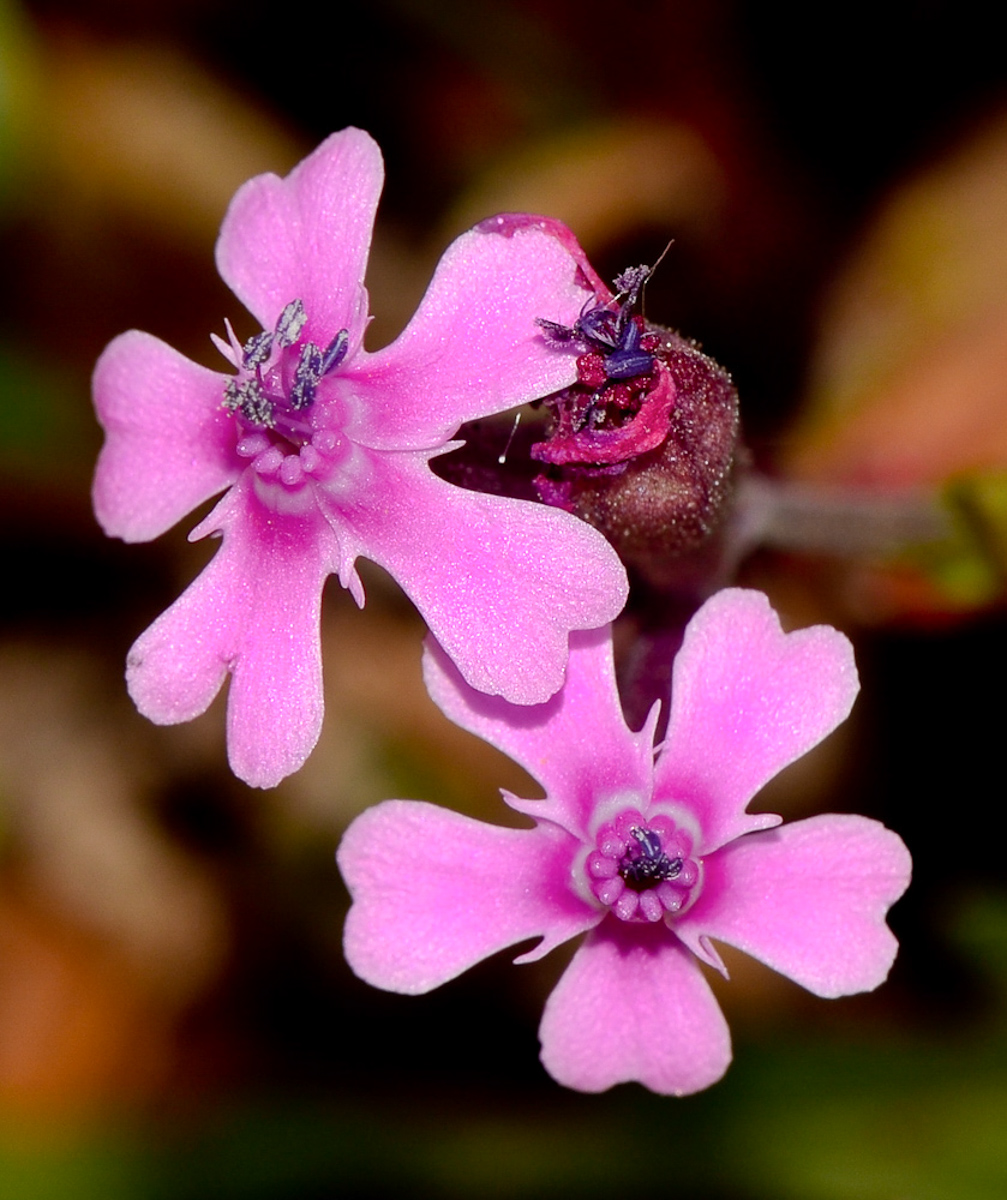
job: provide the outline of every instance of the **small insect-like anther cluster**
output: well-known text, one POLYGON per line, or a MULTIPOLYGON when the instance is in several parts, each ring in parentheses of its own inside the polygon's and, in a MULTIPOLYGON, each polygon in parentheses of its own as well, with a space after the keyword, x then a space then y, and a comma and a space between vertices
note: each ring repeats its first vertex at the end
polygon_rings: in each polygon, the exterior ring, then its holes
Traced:
POLYGON ((245 376, 229 380, 225 387, 223 405, 227 410, 238 413, 247 425, 256 429, 276 429, 297 442, 298 422, 288 414, 304 412, 313 405, 319 382, 341 363, 347 352, 349 340, 348 329, 339 330, 324 351, 312 341, 302 344, 291 380, 286 379, 281 358, 267 368, 274 351, 280 352, 296 345, 308 317, 302 301, 294 299, 282 310, 273 332, 264 331, 251 337, 240 350, 240 369, 245 376), (287 409, 287 421, 276 411, 287 409))
MULTIPOLYGON (((642 265, 625 271, 615 279, 616 294, 610 302, 586 307, 572 328, 538 317, 537 323, 555 344, 580 343, 586 350, 577 360, 579 384, 594 390, 593 400, 597 401, 605 392, 605 402, 624 407, 635 389, 618 386, 652 375, 657 364, 654 352, 660 344, 660 335, 647 332, 643 317, 634 312, 644 287, 654 268, 642 265)), ((582 424, 590 421, 599 411, 597 405, 584 412, 582 424)))
POLYGON ((672 858, 664 852, 660 836, 656 831, 638 826, 632 826, 629 832, 637 842, 637 846, 630 845, 619 863, 619 874, 629 888, 639 892, 652 888, 660 882, 677 878, 682 872, 684 860, 679 854, 672 858))

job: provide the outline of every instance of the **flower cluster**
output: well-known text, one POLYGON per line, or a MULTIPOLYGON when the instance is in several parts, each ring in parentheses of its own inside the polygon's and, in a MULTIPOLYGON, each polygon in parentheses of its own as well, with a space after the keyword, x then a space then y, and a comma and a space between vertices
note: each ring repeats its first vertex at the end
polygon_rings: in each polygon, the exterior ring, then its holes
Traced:
POLYGON ((516 759, 544 787, 545 800, 504 799, 536 823, 529 831, 494 827, 423 803, 391 800, 364 813, 347 830, 337 857, 354 901, 344 933, 347 958, 356 973, 375 986, 404 993, 427 992, 494 952, 531 938, 542 939, 516 961, 533 961, 578 934, 588 934, 547 1003, 540 1030, 543 1064, 560 1083, 590 1092, 635 1079, 658 1092, 684 1095, 720 1078, 731 1059, 728 1029, 698 963, 726 972, 713 940, 743 949, 821 996, 832 997, 872 989, 884 981, 898 948, 884 916, 909 883, 910 859, 901 839, 871 819, 847 815, 818 816, 778 828, 780 817, 746 811, 751 798, 772 777, 846 719, 859 685, 846 637, 825 626, 785 635, 763 595, 730 588, 717 594, 692 618, 674 667, 667 737, 655 750, 656 709, 639 733, 626 727, 616 690, 609 630, 573 634, 566 687, 546 704, 522 709, 472 690, 435 643, 429 645, 424 669, 430 694, 447 716, 516 759))
POLYGON ((346 833, 337 857, 354 900, 346 926, 346 954, 355 972, 378 987, 413 993, 432 989, 493 952, 535 937, 541 941, 517 961, 530 961, 576 935, 588 935, 548 1002, 541 1028, 543 1062, 558 1081, 590 1092, 635 1079, 660 1092, 684 1094, 719 1079, 731 1056, 727 1028, 698 964, 724 970, 713 939, 742 948, 825 997, 866 990, 883 981, 897 949, 884 915, 909 882, 909 856, 897 836, 864 817, 829 815, 775 829, 780 818, 746 811, 758 788, 845 719, 859 686, 847 639, 824 626, 785 636, 763 595, 721 591, 694 616, 675 664, 666 740, 654 747, 659 705, 638 733, 627 727, 615 685, 610 626, 627 599, 627 573, 601 527, 638 570, 674 524, 677 555, 707 538, 727 496, 736 432, 736 397, 728 376, 677 335, 652 330, 635 311, 649 268, 630 269, 608 291, 565 226, 548 218, 506 214, 484 221, 449 246, 411 323, 394 343, 372 354, 362 346, 369 311, 363 279, 382 176, 381 154, 369 136, 353 128, 333 135, 284 179, 264 174, 235 194, 216 245, 219 272, 262 327, 249 337, 213 338, 227 370, 199 367, 152 336, 132 330, 110 343, 94 371, 94 403, 107 435, 94 480, 94 506, 105 531, 133 542, 153 538, 219 492, 225 494, 189 537, 220 536, 223 544, 205 571, 136 642, 128 655, 127 685, 140 711, 161 724, 189 720, 206 709, 229 674, 228 751, 234 772, 252 785, 271 786, 304 763, 321 727, 320 596, 331 573, 363 604, 358 556, 383 565, 412 599, 432 631, 424 666, 431 697, 451 719, 510 754, 543 784, 546 800, 504 799, 535 822, 530 830, 498 829, 416 801, 389 801, 360 816, 346 833), (430 470, 463 423, 545 397, 554 423, 533 454, 546 470, 536 483, 544 504, 456 487, 430 470))

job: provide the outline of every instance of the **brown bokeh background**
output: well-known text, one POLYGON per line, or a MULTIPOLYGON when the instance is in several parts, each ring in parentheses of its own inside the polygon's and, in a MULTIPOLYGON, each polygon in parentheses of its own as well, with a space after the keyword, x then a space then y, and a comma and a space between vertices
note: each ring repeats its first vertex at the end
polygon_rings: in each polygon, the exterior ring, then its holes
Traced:
POLYGON ((985 7, 971 1, 850 5, 826 13, 735 3, 406 0, 308 11, 267 2, 0 0, 0 530, 5 571, 0 596, 0 1196, 80 1198, 610 1194, 628 1189, 708 1200, 1000 1198, 1007 1183, 1007 895, 996 822, 1003 797, 1003 598, 1007 551, 1007 68, 985 7), (529 209, 567 220, 605 277, 673 246, 647 291, 648 316, 690 334, 735 374, 754 463, 778 478, 861 497, 956 496, 953 543, 923 555, 872 551, 870 540, 754 553, 741 578, 766 589, 791 623, 831 620, 855 637, 865 689, 849 725, 772 785, 759 803, 791 817, 825 809, 867 812, 902 832, 916 858, 916 884, 892 917, 904 947, 891 982, 875 995, 826 1004, 735 954, 730 985, 717 987, 737 1040, 728 1079, 704 1096, 675 1102, 627 1086, 597 1099, 563 1093, 538 1067, 535 1024, 564 956, 516 970, 504 954, 428 998, 387 997, 355 981, 340 957, 345 894, 332 860, 341 829, 363 807, 391 796, 417 797, 506 823, 497 788, 533 788, 514 765, 442 719, 419 682, 420 622, 390 580, 371 569, 363 613, 332 582, 323 616, 327 711, 321 744, 304 769, 271 793, 249 791, 226 771, 221 702, 190 726, 156 729, 132 711, 121 676, 128 645, 195 575, 212 548, 185 542, 188 523, 148 547, 106 541, 90 515, 89 478, 101 437, 90 410, 89 370, 106 341, 129 326, 149 330, 208 366, 225 316, 245 335, 252 324, 213 272, 213 240, 231 193, 251 174, 288 169, 327 133, 350 123, 370 130, 384 147, 388 178, 369 271, 375 347, 405 325, 446 242, 490 212, 529 209))

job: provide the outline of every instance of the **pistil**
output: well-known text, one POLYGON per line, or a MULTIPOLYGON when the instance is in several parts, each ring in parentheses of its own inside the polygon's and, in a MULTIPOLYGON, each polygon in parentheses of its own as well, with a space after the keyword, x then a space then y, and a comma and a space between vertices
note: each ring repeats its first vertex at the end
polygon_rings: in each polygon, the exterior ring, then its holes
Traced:
POLYGON ((681 827, 666 813, 657 813, 645 818, 638 810, 626 809, 614 820, 601 826, 596 836, 596 848, 586 857, 585 866, 591 894, 621 920, 655 922, 663 918, 667 921, 684 910, 697 896, 701 878, 701 863, 693 857, 693 839, 687 830, 681 827))

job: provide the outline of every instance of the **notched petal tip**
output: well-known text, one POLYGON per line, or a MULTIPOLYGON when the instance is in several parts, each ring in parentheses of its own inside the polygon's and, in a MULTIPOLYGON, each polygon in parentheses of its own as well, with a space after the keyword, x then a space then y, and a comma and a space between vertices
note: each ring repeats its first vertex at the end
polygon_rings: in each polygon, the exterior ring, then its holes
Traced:
POLYGON ((795 822, 772 831, 741 838, 707 859, 704 893, 676 927, 684 942, 698 955, 711 937, 746 952, 824 999, 873 990, 886 979, 897 952, 897 942, 886 923, 887 912, 909 885, 912 861, 902 839, 875 820, 855 815, 828 814, 795 822))
POLYGON ((353 900, 345 928, 344 944, 347 960, 356 974, 376 987, 407 994, 421 994, 451 979, 489 955, 530 938, 541 938, 548 949, 596 924, 597 913, 573 896, 565 882, 575 843, 556 829, 513 830, 495 827, 428 804, 412 801, 387 801, 363 813, 348 827, 336 857, 353 900))
POLYGON ((508 239, 471 230, 459 236, 444 252, 424 297, 405 330, 390 345, 354 360, 347 373, 361 402, 350 435, 361 444, 380 450, 441 450, 464 422, 506 411, 571 385, 576 376, 575 356, 569 348, 556 348, 542 339, 537 317, 573 322, 592 295, 576 259, 558 239, 533 226, 508 239))
POLYGON ((140 713, 157 725, 171 725, 189 721, 205 712, 217 695, 227 675, 228 665, 214 656, 207 657, 183 640, 176 640, 171 631, 177 612, 172 607, 137 639, 127 655, 126 674, 127 691, 140 713))
POLYGON ((235 774, 253 787, 272 787, 301 766, 318 740, 323 712, 320 630, 321 594, 325 578, 338 564, 339 546, 323 518, 284 517, 262 506, 248 480, 241 480, 219 503, 198 532, 223 534, 223 543, 202 573, 137 641, 129 655, 127 678, 130 693, 141 712, 157 723, 168 724, 189 720, 206 710, 229 672, 231 677, 227 709, 228 756, 235 774))
POLYGON ((297 297, 302 300, 308 317, 307 334, 319 344, 326 344, 339 329, 347 328, 352 346, 358 344, 364 319, 358 303, 365 272, 374 218, 383 181, 383 163, 379 147, 366 132, 350 127, 331 135, 284 178, 268 172, 249 180, 235 193, 222 224, 216 250, 217 267, 222 278, 265 329, 272 329, 284 307, 297 297))
POLYGON ((762 592, 731 588, 713 595, 690 621, 674 665, 670 717, 665 747, 654 774, 660 793, 687 798, 702 826, 704 853, 709 853, 735 838, 770 826, 777 819, 745 811, 763 784, 830 734, 848 715, 860 687, 850 642, 843 634, 825 625, 784 633, 777 616, 762 592))
POLYGON ((658 1094, 684 1095, 707 1088, 721 1078, 731 1061, 730 1031, 710 989, 693 956, 664 927, 631 926, 609 920, 588 936, 547 1002, 540 1029, 542 1064, 560 1084, 585 1092, 602 1092, 619 1083, 638 1082, 658 1094))
POLYGON ((97 416, 106 436, 97 462, 92 490, 95 515, 105 533, 133 543, 150 540, 165 532, 196 507, 235 481, 241 470, 235 455, 233 429, 221 407, 224 376, 195 364, 157 338, 133 329, 112 340, 100 357, 93 373, 92 391, 97 416))
POLYGON ((781 667, 790 667, 792 658, 798 657, 811 677, 803 692, 815 692, 819 707, 828 710, 828 717, 834 728, 848 716, 860 687, 852 643, 846 635, 831 626, 821 624, 784 632, 779 616, 765 594, 754 589, 726 588, 711 597, 694 619, 697 636, 718 639, 731 638, 739 649, 743 648, 749 652, 748 666, 768 677, 781 667), (828 684, 826 695, 822 696, 820 686, 828 684))

